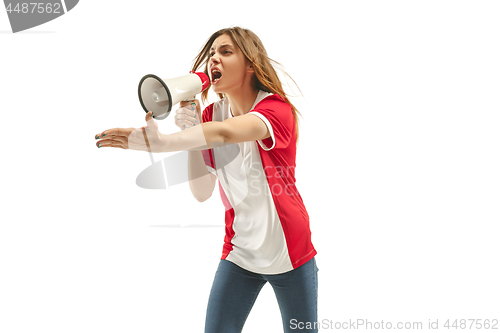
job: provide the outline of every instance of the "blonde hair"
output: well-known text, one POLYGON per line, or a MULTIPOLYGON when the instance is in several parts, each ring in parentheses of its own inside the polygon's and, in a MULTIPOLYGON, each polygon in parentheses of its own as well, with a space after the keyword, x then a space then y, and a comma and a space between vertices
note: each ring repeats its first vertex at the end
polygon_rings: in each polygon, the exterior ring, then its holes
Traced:
MULTIPOLYGON (((237 27, 220 29, 211 36, 195 58, 192 70, 197 71, 201 66, 205 65, 204 71, 208 76, 208 62, 210 58, 210 49, 215 39, 224 34, 229 35, 238 46, 248 61, 251 63, 254 70, 254 80, 252 80, 252 84, 255 89, 260 90, 279 95, 285 102, 291 106, 295 122, 297 141, 299 136, 298 129, 298 116, 300 113, 290 101, 283 89, 282 84, 273 65, 274 64, 283 67, 279 63, 269 58, 263 44, 257 35, 250 30, 237 27)), ((202 93, 202 100, 206 103, 209 88, 202 93)), ((299 87, 288 74, 282 70, 283 73, 294 82, 295 86, 299 87)), ((218 93, 219 98, 223 98, 224 94, 218 93)))

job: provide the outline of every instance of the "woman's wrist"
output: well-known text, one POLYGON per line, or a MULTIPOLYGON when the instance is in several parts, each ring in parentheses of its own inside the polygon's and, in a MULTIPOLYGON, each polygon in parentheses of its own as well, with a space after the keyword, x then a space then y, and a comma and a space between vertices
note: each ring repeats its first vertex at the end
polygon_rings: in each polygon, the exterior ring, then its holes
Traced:
POLYGON ((168 148, 169 135, 161 133, 159 133, 159 143, 158 152, 167 152, 169 151, 168 148))

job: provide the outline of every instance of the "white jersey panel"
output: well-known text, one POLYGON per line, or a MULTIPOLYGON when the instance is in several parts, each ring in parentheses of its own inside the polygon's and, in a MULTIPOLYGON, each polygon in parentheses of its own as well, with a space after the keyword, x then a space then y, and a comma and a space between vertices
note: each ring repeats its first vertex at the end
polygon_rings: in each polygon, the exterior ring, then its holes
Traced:
MULTIPOLYGON (((258 273, 267 274, 275 274, 287 272, 293 269, 281 223, 271 194, 256 141, 251 141, 213 148, 213 152, 217 177, 234 211, 234 220, 232 226, 234 233, 232 240, 233 248, 226 259, 245 269, 258 273)), ((222 121, 232 117, 228 100, 224 99, 214 103, 212 121, 222 121)), ((251 109, 255 107, 260 101, 271 94, 261 91, 251 109)), ((272 129, 268 121, 262 116, 264 121, 272 134, 272 129)))

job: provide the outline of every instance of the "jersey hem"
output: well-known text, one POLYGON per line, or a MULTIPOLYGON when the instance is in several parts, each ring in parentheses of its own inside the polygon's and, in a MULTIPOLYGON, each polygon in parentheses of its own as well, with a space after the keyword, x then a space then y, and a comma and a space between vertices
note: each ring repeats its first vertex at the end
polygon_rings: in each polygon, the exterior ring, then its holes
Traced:
POLYGON ((306 255, 292 263, 293 268, 295 269, 299 267, 307 262, 313 258, 317 253, 318 252, 314 249, 313 249, 306 255))

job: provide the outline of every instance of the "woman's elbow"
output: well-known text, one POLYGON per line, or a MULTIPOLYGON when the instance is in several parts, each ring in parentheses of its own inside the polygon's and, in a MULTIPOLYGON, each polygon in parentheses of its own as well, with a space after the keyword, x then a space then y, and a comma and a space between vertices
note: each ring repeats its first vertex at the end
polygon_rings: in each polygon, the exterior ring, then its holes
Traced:
POLYGON ((207 195, 206 194, 202 195, 198 194, 193 194, 194 198, 199 202, 201 203, 206 201, 207 200, 211 197, 211 194, 207 195))
POLYGON ((212 196, 215 185, 215 175, 209 174, 189 182, 192 195, 199 202, 203 202, 207 200, 212 196))

